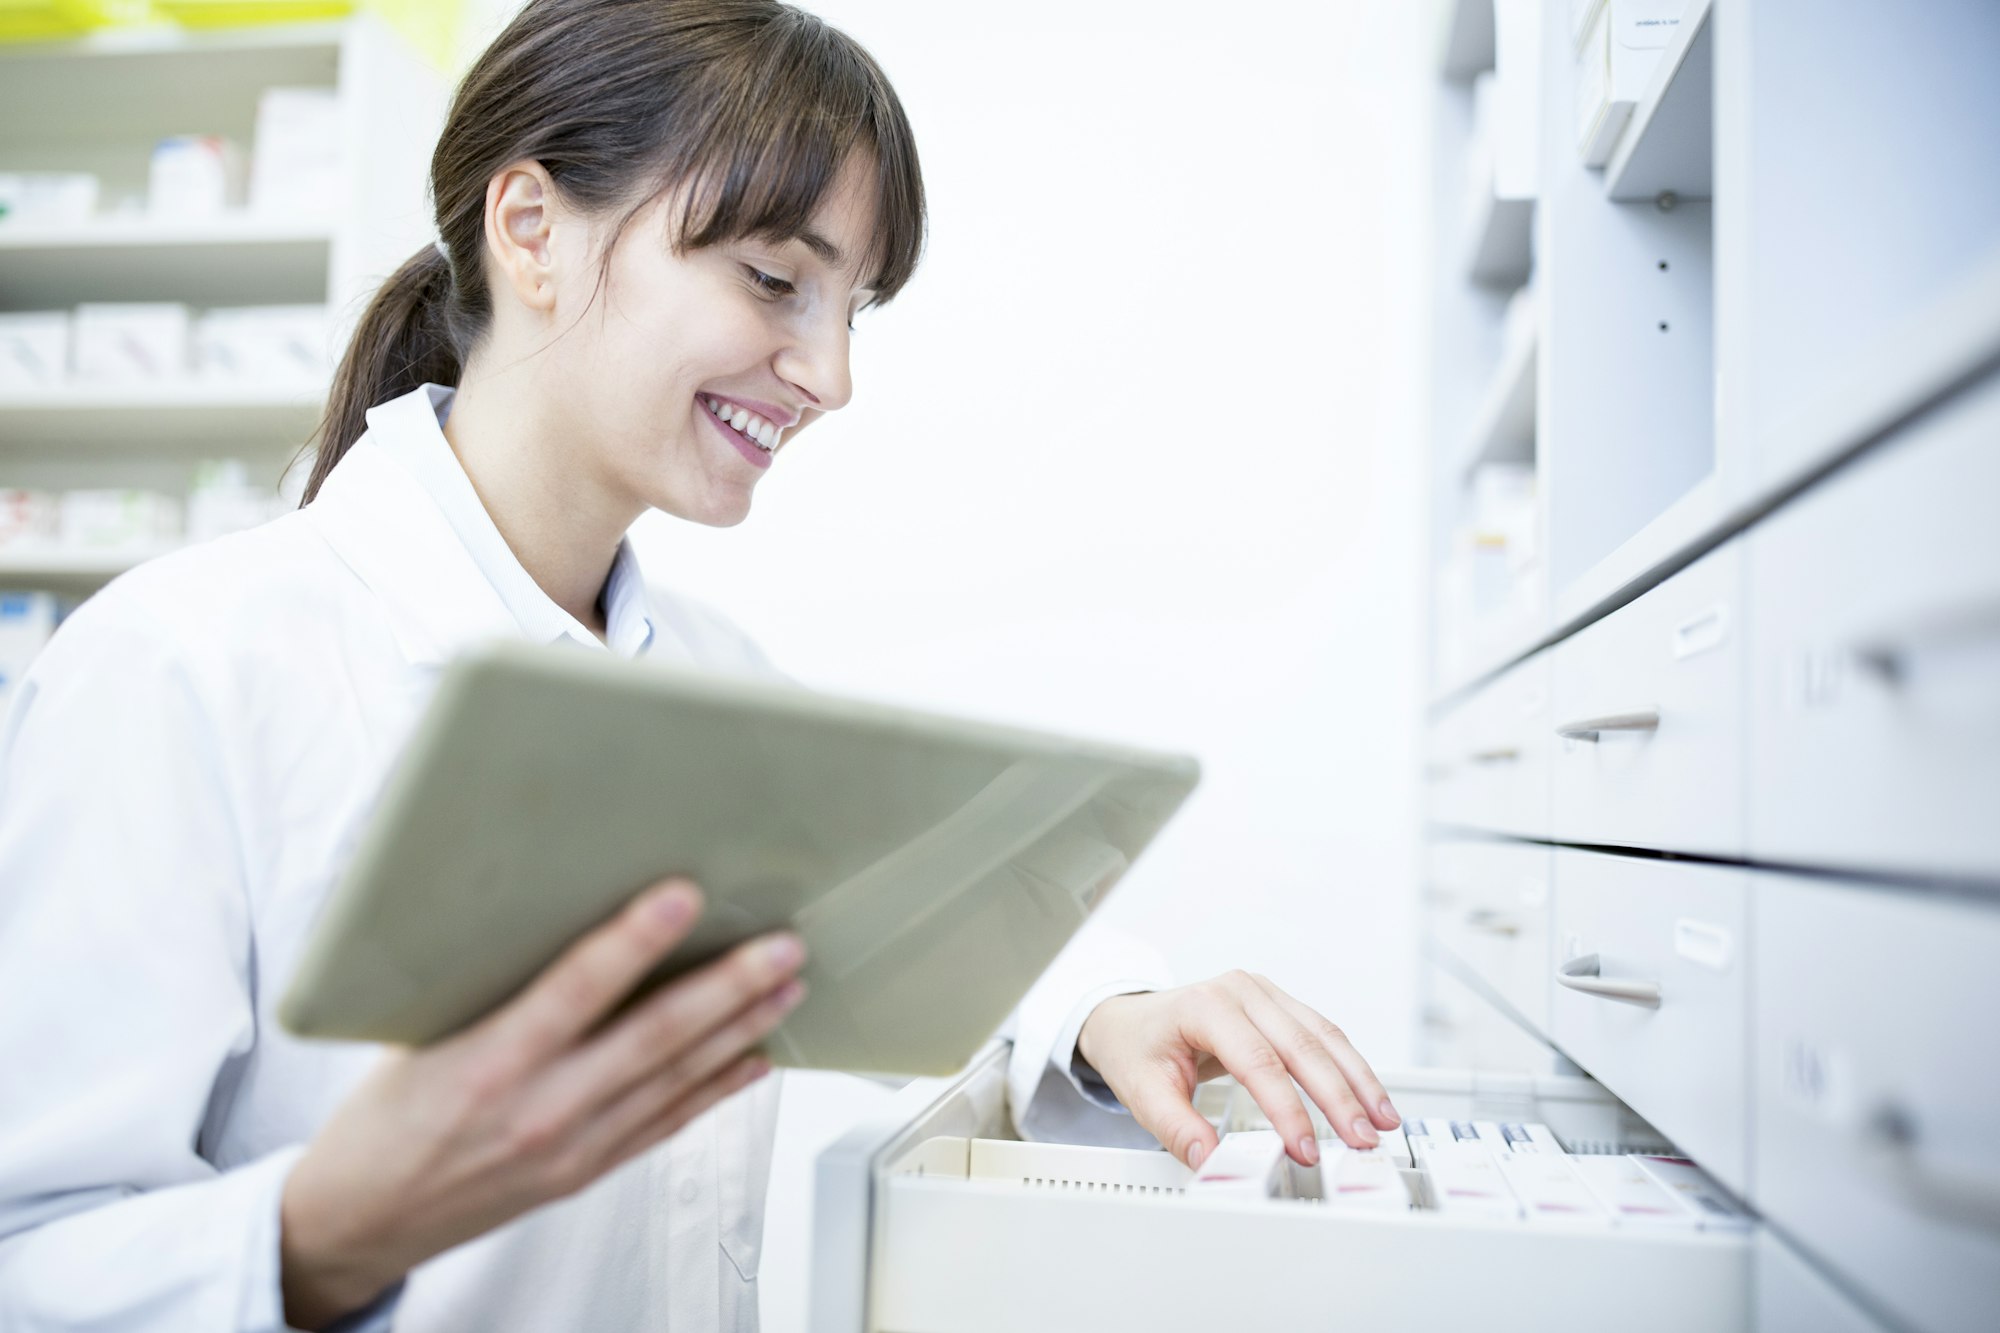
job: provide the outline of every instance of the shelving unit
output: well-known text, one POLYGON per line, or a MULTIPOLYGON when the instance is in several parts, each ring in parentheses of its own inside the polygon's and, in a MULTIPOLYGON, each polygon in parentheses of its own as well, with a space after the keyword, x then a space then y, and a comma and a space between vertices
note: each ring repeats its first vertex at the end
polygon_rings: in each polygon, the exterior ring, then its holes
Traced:
MULTIPOLYGON (((1959 1019, 2000 1005, 1987 961, 2000 931, 2000 635, 2000 547, 1990 510, 2000 490, 2000 174, 1983 169, 2000 115, 2000 9, 1983 0, 1945 0, 1916 12, 1850 8, 1836 24, 1811 0, 1691 0, 1603 171, 1578 160, 1573 33, 1588 7, 1540 0, 1540 149, 1534 195, 1532 395, 1517 389, 1523 355, 1490 289, 1468 281, 1454 254, 1469 163, 1464 60, 1443 64, 1437 96, 1432 475, 1436 599, 1426 760, 1426 1056, 1436 1063, 1585 1070, 1758 1212, 1758 1326, 1946 1331, 1982 1326, 2000 1299, 2000 1160, 1979 1129, 2000 1113, 2000 1081, 1963 1072, 1984 1040, 1959 1019), (1507 601, 1455 595, 1469 475, 1486 461, 1534 466, 1537 552, 1507 601)), ((1493 0, 1497 54, 1506 47, 1511 0, 1493 0)), ((1454 4, 1439 7, 1447 32, 1477 26, 1454 4)))
MULTIPOLYGON (((170 301, 201 308, 322 303, 329 308, 329 368, 375 287, 433 235, 425 199, 429 151, 446 104, 445 81, 378 18, 363 15, 336 22, 195 31, 164 25, 0 48, 0 171, 88 171, 101 179, 100 213, 86 223, 58 228, 0 221, 0 311, 69 309, 80 303, 170 301), (166 134, 214 133, 251 148, 259 93, 267 87, 332 87, 339 102, 344 186, 340 208, 325 216, 267 216, 244 211, 193 221, 149 217, 129 204, 144 195, 151 146, 166 134)), ((0 391, 0 485, 49 490, 134 487, 184 494, 202 460, 240 458, 256 484, 277 488, 323 411, 327 382, 222 384, 191 373, 185 379, 144 386, 61 385, 44 389, 0 391)), ((0 549, 0 587, 83 595, 160 549, 117 552, 0 549)))

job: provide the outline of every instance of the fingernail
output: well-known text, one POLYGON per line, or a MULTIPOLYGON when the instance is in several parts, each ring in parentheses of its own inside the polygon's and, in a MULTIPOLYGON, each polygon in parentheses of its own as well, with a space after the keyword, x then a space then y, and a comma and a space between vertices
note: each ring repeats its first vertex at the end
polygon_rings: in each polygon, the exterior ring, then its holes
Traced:
POLYGON ((1197 1143, 1189 1150, 1188 1163, 1191 1170, 1198 1170, 1205 1155, 1205 1144, 1197 1143))
POLYGON ((685 923, 691 915, 693 906, 690 894, 677 884, 656 893, 646 905, 646 912, 651 919, 663 925, 678 926, 685 923))
POLYGON ((1308 1133, 1300 1137, 1298 1144, 1300 1159, 1306 1166, 1313 1166, 1319 1164, 1320 1156, 1316 1138, 1313 1134, 1308 1133))
POLYGON ((773 1004, 780 1008, 789 1009, 795 1006, 803 997, 806 989, 803 983, 795 978, 773 994, 773 1004))
POLYGON ((1365 1117, 1357 1117, 1354 1121, 1352 1127, 1356 1135, 1365 1144, 1372 1147, 1379 1143, 1379 1136, 1377 1132, 1365 1117))
POLYGON ((1383 1118, 1391 1122, 1391 1128, 1400 1125, 1400 1117, 1389 1100, 1386 1098, 1381 1101, 1378 1108, 1383 1118))
POLYGON ((774 967, 782 969, 796 965, 803 959, 803 943, 794 935, 781 935, 768 942, 765 947, 766 961, 774 967))
POLYGON ((753 1082, 770 1072, 771 1066, 767 1060, 760 1058, 756 1058, 747 1063, 744 1070, 745 1082, 753 1082))

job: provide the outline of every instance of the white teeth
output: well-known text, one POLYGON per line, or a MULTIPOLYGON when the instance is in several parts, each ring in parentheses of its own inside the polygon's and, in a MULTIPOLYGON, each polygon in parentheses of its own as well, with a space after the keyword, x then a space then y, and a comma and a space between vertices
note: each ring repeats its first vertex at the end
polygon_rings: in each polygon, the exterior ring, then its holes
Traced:
POLYGON ((704 404, 711 413, 767 451, 774 451, 778 442, 779 428, 745 409, 712 398, 704 400, 704 404))

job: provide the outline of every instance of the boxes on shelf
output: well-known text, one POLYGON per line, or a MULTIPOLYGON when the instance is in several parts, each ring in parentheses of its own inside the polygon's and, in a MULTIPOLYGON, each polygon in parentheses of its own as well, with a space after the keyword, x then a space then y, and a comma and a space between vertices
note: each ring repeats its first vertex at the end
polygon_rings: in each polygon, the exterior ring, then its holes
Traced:
POLYGON ((198 466, 187 502, 185 539, 196 543, 260 525, 292 507, 273 488, 256 486, 249 481, 247 467, 241 460, 206 460, 198 466))
POLYGON ((57 531, 58 497, 50 492, 24 489, 0 489, 0 552, 45 546, 55 539, 57 531))
POLYGON ((236 142, 218 135, 178 135, 160 139, 153 149, 149 166, 147 212, 155 218, 198 219, 218 217, 242 205, 245 170, 242 149, 236 142))
POLYGON ((1579 154, 1587 167, 1605 166, 1681 21, 1687 0, 1601 0, 1590 17, 1589 26, 1576 52, 1575 95, 1576 134, 1579 154))
POLYGON ((13 686, 47 642, 74 603, 48 592, 0 591, 0 714, 4 714, 13 686))
POLYGON ((259 97, 249 185, 249 206, 254 213, 276 216, 322 216, 339 208, 343 193, 343 164, 340 149, 340 117, 336 89, 320 87, 269 87, 259 97))
POLYGON ((68 377, 71 318, 69 311, 36 312, 0 313, 0 391, 45 389, 61 385, 68 377))
POLYGON ((174 303, 87 303, 75 307, 73 372, 79 382, 101 385, 144 385, 185 379, 187 371, 190 322, 189 307, 174 303))
POLYGON ((95 174, 74 172, 37 172, 33 173, 0 173, 0 224, 16 223, 40 226, 59 226, 88 221, 97 210, 101 182, 95 174))
POLYGON ((156 492, 133 489, 86 489, 63 492, 58 503, 56 540, 59 546, 74 551, 123 551, 148 552, 181 538, 181 505, 175 497, 156 492))
POLYGON ((194 322, 193 340, 196 375, 204 381, 247 384, 322 383, 332 372, 328 307, 322 304, 216 308, 203 312, 194 322))

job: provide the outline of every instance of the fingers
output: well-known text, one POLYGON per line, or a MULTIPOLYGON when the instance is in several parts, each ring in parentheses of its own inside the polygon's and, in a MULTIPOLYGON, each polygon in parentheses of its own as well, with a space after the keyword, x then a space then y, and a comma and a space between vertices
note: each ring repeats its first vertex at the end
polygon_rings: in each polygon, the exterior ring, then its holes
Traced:
POLYGON ((1366 1110, 1326 1046, 1327 1032, 1337 1033, 1337 1029, 1307 1009, 1308 1020, 1301 1020, 1294 1009, 1278 1002, 1268 984, 1251 977, 1231 978, 1231 990, 1240 997, 1245 1015, 1279 1053, 1291 1075, 1325 1113, 1337 1137, 1353 1148, 1369 1148, 1378 1145, 1380 1139, 1366 1110))
MULTIPOLYGON (((1261 976, 1253 976, 1252 980, 1274 1001, 1315 1038, 1336 1066, 1374 1127, 1381 1130, 1396 1128, 1401 1122, 1386 1089, 1367 1062, 1338 1027, 1261 976)), ((1309 1083, 1307 1088, 1331 1119, 1333 1113, 1309 1083)))
POLYGON ((633 1086, 625 1095, 604 1109, 584 1132, 584 1142, 611 1152, 674 1107, 746 1060, 769 1060, 753 1048, 773 1030, 804 996, 804 984, 794 980, 750 1007, 691 1047, 688 1051, 633 1086))
POLYGON ((1309 1166, 1318 1163, 1319 1152, 1311 1118, 1300 1098, 1280 1046, 1249 1018, 1247 991, 1257 990, 1245 975, 1239 982, 1233 974, 1210 984, 1220 987, 1216 1002, 1206 1005, 1198 1021, 1202 1030, 1193 1033, 1251 1095, 1298 1162, 1309 1166))
POLYGON ((1193 1068, 1176 1069, 1161 1065, 1156 1071, 1150 1067, 1134 1087, 1121 1091, 1120 1098, 1140 1126, 1154 1135, 1167 1150, 1191 1169, 1196 1169, 1220 1141, 1214 1127, 1192 1107, 1192 1097, 1195 1084, 1193 1068))
POLYGON ((781 933, 754 938, 650 995, 564 1059, 557 1086, 564 1088, 580 1112, 604 1104, 665 1069, 684 1064, 697 1046, 712 1036, 754 1028, 750 1037, 725 1053, 728 1057, 765 1036, 804 991, 794 977, 803 961, 803 946, 795 935, 781 933), (800 990, 774 1012, 761 1005, 790 983, 800 990), (767 1026, 756 1027, 771 1011, 776 1013, 767 1026))
POLYGON ((577 940, 518 996, 478 1026, 479 1040, 490 1042, 530 1069, 549 1060, 584 1035, 623 999, 656 963, 686 937, 701 909, 701 894, 688 879, 672 879, 655 886, 638 897, 610 921, 577 940))
POLYGON ((716 1104, 740 1091, 772 1071, 768 1059, 760 1054, 750 1054, 743 1057, 679 1101, 661 1109, 649 1120, 643 1123, 611 1150, 607 1170, 620 1164, 675 1133, 716 1104))

